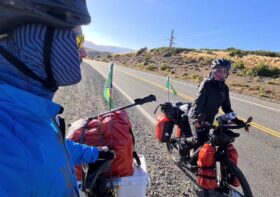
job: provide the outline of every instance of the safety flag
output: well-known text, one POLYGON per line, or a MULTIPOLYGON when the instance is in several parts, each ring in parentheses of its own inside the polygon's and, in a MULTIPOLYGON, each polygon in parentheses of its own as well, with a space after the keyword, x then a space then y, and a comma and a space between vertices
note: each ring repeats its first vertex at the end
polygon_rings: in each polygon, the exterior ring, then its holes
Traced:
POLYGON ((112 109, 112 104, 113 106, 112 100, 112 96, 113 80, 113 73, 114 63, 112 63, 110 67, 110 68, 107 80, 104 87, 104 93, 103 91, 104 98, 110 110, 112 109))
POLYGON ((169 76, 167 77, 166 88, 168 89, 168 93, 171 88, 172 91, 174 96, 178 95, 177 94, 176 90, 174 88, 170 82, 169 76))

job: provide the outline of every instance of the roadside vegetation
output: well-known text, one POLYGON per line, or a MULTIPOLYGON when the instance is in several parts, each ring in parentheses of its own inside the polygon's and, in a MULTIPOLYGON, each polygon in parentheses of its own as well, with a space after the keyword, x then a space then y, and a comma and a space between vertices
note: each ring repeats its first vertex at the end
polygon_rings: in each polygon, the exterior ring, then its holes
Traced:
POLYGON ((233 69, 227 82, 229 85, 231 90, 243 94, 259 97, 280 103, 280 52, 262 51, 254 51, 242 50, 234 48, 229 48, 225 50, 211 49, 172 48, 165 47, 149 49, 145 47, 135 52, 121 55, 117 54, 113 55, 112 54, 94 57, 88 57, 96 60, 109 62, 112 61, 126 66, 131 67, 148 72, 154 72, 164 76, 169 75, 174 78, 200 83, 204 77, 208 75, 210 71, 210 64, 213 59, 218 58, 225 58, 231 60, 233 69))

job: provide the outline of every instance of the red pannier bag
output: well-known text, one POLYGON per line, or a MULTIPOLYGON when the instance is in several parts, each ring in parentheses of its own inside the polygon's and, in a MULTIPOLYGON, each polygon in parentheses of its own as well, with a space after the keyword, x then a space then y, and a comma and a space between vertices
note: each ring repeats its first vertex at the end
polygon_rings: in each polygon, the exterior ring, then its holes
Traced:
POLYGON ((197 182, 203 189, 212 190, 213 190, 217 188, 217 180, 216 165, 215 167, 216 162, 215 160, 216 148, 210 144, 204 144, 202 148, 200 149, 197 162, 198 166, 197 182))
MULTIPOLYGON (((134 170, 133 166, 134 144, 134 140, 130 122, 127 113, 123 110, 105 115, 96 119, 91 120, 86 128, 85 137, 85 144, 92 146, 108 146, 112 148, 115 152, 116 156, 112 163, 111 168, 107 173, 107 177, 119 177, 132 176, 134 170)), ((81 136, 83 128, 80 128, 68 136, 68 138, 76 142, 81 143, 81 136)), ((77 175, 77 178, 80 182, 83 178, 84 174, 81 166, 75 166, 75 170, 77 175)))
POLYGON ((155 135, 159 142, 167 142, 170 138, 172 134, 174 126, 174 121, 168 118, 165 114, 162 113, 158 115, 156 121, 155 135))
MULTIPOLYGON (((236 148, 231 144, 229 144, 226 149, 227 151, 228 156, 231 162, 235 165, 237 165, 238 157, 238 153, 236 148)), ((236 176, 232 174, 230 174, 229 182, 232 186, 237 187, 241 186, 240 185, 240 183, 236 176)))

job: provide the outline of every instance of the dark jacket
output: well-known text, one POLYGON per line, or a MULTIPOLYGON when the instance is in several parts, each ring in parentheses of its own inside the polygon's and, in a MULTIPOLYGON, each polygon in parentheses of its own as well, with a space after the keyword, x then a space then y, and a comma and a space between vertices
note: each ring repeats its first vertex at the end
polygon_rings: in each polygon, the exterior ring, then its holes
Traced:
POLYGON ((220 107, 222 107, 223 111, 226 113, 232 112, 230 100, 229 95, 229 88, 224 82, 213 80, 209 77, 208 77, 203 80, 199 87, 199 93, 193 104, 193 107, 191 108, 189 116, 194 119, 197 119, 210 122, 211 123, 213 123, 215 117, 218 112, 220 107))

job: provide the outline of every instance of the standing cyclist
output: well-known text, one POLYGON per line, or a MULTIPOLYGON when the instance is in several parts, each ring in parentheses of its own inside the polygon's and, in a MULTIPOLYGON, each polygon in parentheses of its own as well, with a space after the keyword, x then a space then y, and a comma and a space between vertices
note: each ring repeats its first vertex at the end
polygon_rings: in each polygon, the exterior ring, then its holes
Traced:
POLYGON ((52 102, 52 98, 59 86, 65 86, 78 83, 81 79, 80 62, 81 58, 78 49, 80 42, 79 26, 90 23, 91 18, 88 12, 85 0, 1 0, 0 5, 0 125, 0 197, 7 197, 20 196, 24 197, 37 196, 74 197, 79 196, 74 168, 74 164, 95 162, 98 157, 106 157, 105 153, 96 148, 77 144, 63 138, 63 122, 57 115, 63 112, 62 107, 52 102))

